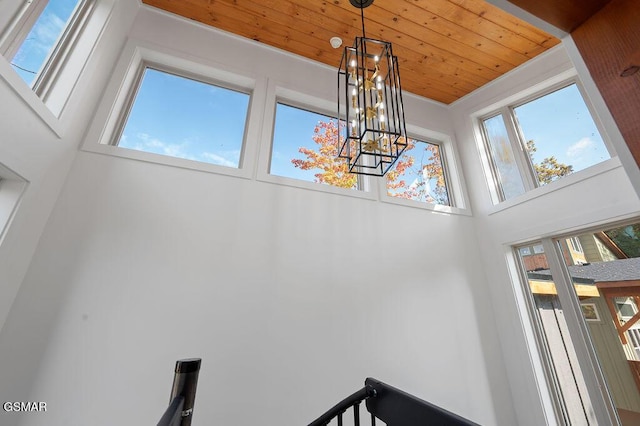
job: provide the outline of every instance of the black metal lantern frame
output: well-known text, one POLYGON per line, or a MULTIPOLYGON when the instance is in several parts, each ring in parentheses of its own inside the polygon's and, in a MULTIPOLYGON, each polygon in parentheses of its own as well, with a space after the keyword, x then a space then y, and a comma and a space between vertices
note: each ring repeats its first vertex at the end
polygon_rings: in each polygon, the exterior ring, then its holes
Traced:
POLYGON ((338 74, 338 116, 344 119, 344 136, 340 138, 338 156, 347 159, 350 173, 379 176, 383 176, 394 164, 407 146, 406 129, 397 57, 393 56, 391 43, 364 37, 356 37, 353 47, 345 47, 338 74))

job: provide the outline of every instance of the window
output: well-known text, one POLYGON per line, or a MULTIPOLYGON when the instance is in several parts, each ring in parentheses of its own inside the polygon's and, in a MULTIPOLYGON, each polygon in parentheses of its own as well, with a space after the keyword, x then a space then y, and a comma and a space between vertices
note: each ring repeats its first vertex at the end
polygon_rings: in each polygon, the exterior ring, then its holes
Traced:
POLYGON ((1 47, 3 55, 8 58, 13 68, 29 86, 36 87, 43 78, 48 68, 54 68, 53 63, 66 53, 73 35, 80 28, 82 20, 78 18, 90 8, 91 0, 35 0, 29 2, 23 9, 18 19, 10 30, 1 47))
POLYGON ((515 197, 535 188, 546 185, 576 171, 582 170, 611 157, 576 83, 572 83, 530 100, 505 107, 481 120, 486 147, 491 159, 491 172, 499 190, 499 196, 502 201, 515 197))
POLYGON ((579 253, 583 253, 583 249, 579 239, 577 238, 579 237, 573 237, 569 239, 571 246, 571 247, 575 252, 579 253))
POLYGON ((616 230, 637 228, 640 224, 636 223, 627 226, 587 233, 542 241, 546 248, 545 253, 538 255, 536 264, 531 261, 531 256, 526 256, 523 249, 530 246, 517 247, 525 291, 534 323, 538 331, 538 342, 546 367, 550 389, 556 400, 558 417, 564 417, 566 424, 636 424, 640 411, 640 282, 640 257, 629 256, 606 236, 616 230), (593 246, 600 240, 610 253, 586 249, 589 245, 593 246))
POLYGON ((490 155, 493 161, 493 173, 500 190, 502 199, 509 199, 525 192, 524 183, 520 174, 503 116, 499 115, 483 120, 485 139, 490 155))
POLYGON ((450 205, 450 201, 443 158, 442 159, 440 144, 422 141, 410 138, 407 147, 392 169, 386 174, 386 181, 387 195, 394 197, 403 198, 425 203, 450 205))
POLYGON ((336 118, 277 102, 269 174, 338 187, 353 189, 359 189, 358 175, 349 173, 347 164, 343 159, 337 158, 339 130, 339 123, 336 118))
POLYGON ((121 133, 115 143, 118 147, 229 167, 239 168, 250 96, 246 93, 217 86, 149 67, 145 67, 136 95, 121 133))

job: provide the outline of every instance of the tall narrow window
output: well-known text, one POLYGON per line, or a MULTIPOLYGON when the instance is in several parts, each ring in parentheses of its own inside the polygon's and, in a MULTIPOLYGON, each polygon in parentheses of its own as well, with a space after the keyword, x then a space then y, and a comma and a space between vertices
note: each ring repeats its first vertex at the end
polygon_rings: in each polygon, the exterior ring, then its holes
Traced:
POLYGON ((556 395, 568 424, 596 424, 611 423, 610 414, 617 416, 623 426, 638 424, 640 417, 640 256, 640 224, 633 224, 545 241, 548 247, 556 248, 550 253, 533 253, 520 247, 518 253, 527 278, 529 298, 542 336, 552 382, 556 385, 556 395), (596 411, 594 407, 598 399, 613 409, 606 413, 596 411), (579 307, 577 318, 571 309, 566 309, 570 304, 579 307), (594 369, 590 366, 593 358, 597 364, 594 369))
MULTIPOLYGON (((540 331, 541 344, 546 354, 552 387, 560 408, 558 415, 563 417, 566 424, 586 425, 597 424, 593 412, 593 407, 582 371, 579 365, 576 350, 565 319, 563 306, 558 296, 557 288, 549 270, 549 262, 545 253, 534 253, 528 247, 520 247, 517 251, 520 257, 520 263, 525 271, 527 282, 527 291, 536 323, 540 331)), ((578 290, 583 297, 595 294, 596 290, 580 285, 578 290)), ((539 245, 534 242, 533 246, 539 245)))
POLYGON ((43 67, 56 47, 60 43, 62 36, 72 20, 75 11, 81 8, 80 4, 89 1, 75 0, 43 0, 30 2, 30 6, 25 9, 25 13, 32 13, 30 7, 41 7, 41 3, 45 1, 46 5, 35 21, 31 18, 24 24, 33 23, 30 29, 20 29, 10 43, 13 48, 6 49, 6 54, 12 66, 28 85, 33 86, 42 71, 43 67))
POLYGON ((436 143, 422 141, 410 138, 407 147, 392 169, 387 173, 386 178, 387 195, 394 197, 407 199, 427 203, 446 205, 450 205, 450 200, 446 177, 444 160, 442 156, 441 147, 436 143))
POLYGON ((276 113, 269 174, 310 182, 351 189, 358 189, 358 175, 349 173, 347 163, 342 158, 337 158, 340 121, 335 118, 282 103, 278 103, 276 107, 276 113))
POLYGON ((146 68, 134 101, 119 139, 115 144, 120 147, 173 157, 237 168, 240 162, 250 95, 245 93, 221 87, 151 68, 146 68))
POLYGON ((524 184, 518 168, 502 114, 483 120, 483 126, 487 145, 492 161, 494 177, 499 184, 503 199, 508 199, 521 194, 525 192, 524 184))

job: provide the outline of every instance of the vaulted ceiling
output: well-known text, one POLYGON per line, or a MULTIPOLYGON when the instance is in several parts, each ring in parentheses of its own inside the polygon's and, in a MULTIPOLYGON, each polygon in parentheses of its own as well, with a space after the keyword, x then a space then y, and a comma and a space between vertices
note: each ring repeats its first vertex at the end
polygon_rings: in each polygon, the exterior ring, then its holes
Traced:
MULTIPOLYGON (((448 104, 491 81, 559 43, 558 39, 482 0, 376 0, 372 5, 364 9, 366 36, 392 42, 394 54, 398 57, 403 90, 448 104)), ((355 37, 362 35, 360 10, 351 5, 349 0, 142 0, 147 4, 262 43, 336 67, 340 64, 342 49, 333 49, 328 41, 335 36, 342 38, 345 45, 351 45, 355 37)))

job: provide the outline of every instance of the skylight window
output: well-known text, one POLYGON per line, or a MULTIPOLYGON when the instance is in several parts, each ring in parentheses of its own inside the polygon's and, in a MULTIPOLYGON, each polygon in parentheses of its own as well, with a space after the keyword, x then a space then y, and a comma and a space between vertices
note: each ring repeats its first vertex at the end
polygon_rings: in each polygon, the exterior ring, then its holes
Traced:
POLYGON ((124 127, 116 144, 118 147, 234 168, 238 168, 240 165, 250 94, 244 93, 148 67, 146 67, 124 127))

